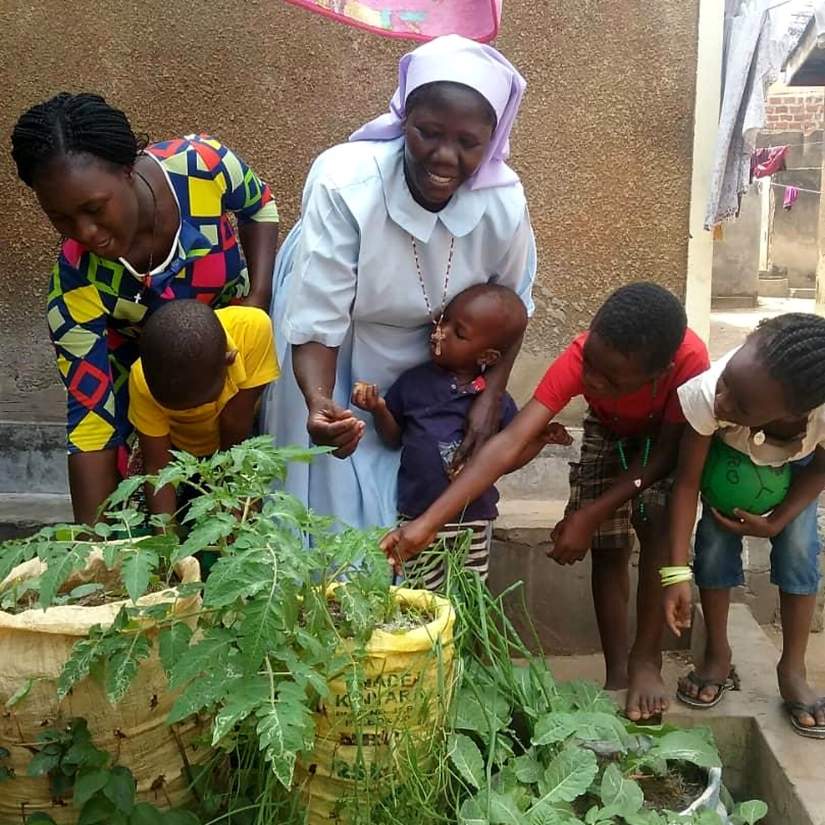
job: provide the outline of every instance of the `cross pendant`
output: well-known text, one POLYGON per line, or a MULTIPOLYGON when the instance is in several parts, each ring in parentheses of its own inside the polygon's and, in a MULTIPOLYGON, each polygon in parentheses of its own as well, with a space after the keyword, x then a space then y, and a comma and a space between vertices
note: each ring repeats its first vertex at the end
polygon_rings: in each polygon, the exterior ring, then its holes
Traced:
POLYGON ((442 353, 442 349, 441 345, 442 341, 446 339, 446 333, 443 331, 440 318, 439 321, 435 323, 435 328, 431 336, 431 340, 435 345, 434 350, 435 356, 440 356, 442 353))
POLYGON ((140 304, 141 302, 142 296, 140 292, 138 292, 135 297, 134 300, 135 303, 140 304))

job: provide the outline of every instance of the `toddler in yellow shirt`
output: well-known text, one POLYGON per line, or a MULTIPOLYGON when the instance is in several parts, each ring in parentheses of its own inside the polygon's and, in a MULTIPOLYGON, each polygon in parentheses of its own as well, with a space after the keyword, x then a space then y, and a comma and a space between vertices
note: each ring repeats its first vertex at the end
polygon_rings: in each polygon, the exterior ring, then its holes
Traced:
MULTIPOLYGON (((216 310, 195 300, 176 300, 166 304, 156 311, 145 324, 140 341, 140 358, 132 366, 129 379, 129 419, 137 431, 146 474, 155 474, 169 463, 172 449, 185 450, 200 458, 231 447, 251 435, 256 407, 264 387, 279 377, 279 367, 274 347, 271 321, 266 313, 257 308, 234 306, 216 310)), ((175 490, 168 486, 155 491, 147 491, 149 509, 152 514, 173 514, 179 509, 175 490)))

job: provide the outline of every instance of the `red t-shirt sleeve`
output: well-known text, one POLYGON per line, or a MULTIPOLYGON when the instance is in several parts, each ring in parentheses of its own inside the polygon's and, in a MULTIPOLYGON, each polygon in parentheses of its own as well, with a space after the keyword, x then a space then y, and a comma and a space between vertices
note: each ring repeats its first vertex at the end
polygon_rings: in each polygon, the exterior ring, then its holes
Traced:
POLYGON ((582 381, 583 363, 583 346, 586 334, 576 338, 570 346, 551 364, 539 384, 534 394, 535 399, 554 413, 560 412, 574 397, 583 394, 584 389, 582 381))
POLYGON ((691 330, 687 329, 684 340, 676 355, 674 368, 669 387, 669 392, 663 416, 664 421, 671 423, 684 423, 685 420, 678 397, 678 388, 689 380, 706 371, 711 366, 707 348, 703 341, 691 330))

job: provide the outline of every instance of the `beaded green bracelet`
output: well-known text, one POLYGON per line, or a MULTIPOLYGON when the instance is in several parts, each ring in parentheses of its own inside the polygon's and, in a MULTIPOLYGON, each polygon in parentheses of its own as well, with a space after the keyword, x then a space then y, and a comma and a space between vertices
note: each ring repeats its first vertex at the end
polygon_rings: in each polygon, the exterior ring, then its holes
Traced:
POLYGON ((662 567, 659 571, 662 587, 668 587, 673 585, 691 581, 693 577, 692 569, 688 566, 677 566, 673 567, 662 567))

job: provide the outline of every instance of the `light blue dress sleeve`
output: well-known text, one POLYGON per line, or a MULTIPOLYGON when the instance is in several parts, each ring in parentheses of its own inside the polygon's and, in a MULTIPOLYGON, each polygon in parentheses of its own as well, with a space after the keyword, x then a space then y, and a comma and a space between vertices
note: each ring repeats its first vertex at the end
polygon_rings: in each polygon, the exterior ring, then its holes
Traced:
POLYGON ((525 305, 528 315, 532 315, 535 307, 532 296, 532 290, 537 270, 537 256, 535 239, 527 208, 503 257, 497 266, 492 281, 511 288, 517 293, 525 305))
POLYGON ((356 221, 340 197, 321 182, 315 182, 304 201, 301 222, 301 234, 295 254, 284 321, 284 334, 288 343, 294 345, 316 342, 329 347, 341 346, 350 328, 352 308, 356 292, 357 266, 360 244, 360 232, 356 221))

